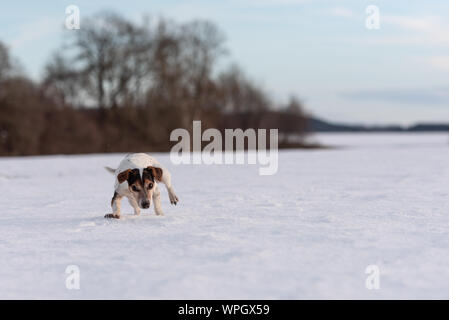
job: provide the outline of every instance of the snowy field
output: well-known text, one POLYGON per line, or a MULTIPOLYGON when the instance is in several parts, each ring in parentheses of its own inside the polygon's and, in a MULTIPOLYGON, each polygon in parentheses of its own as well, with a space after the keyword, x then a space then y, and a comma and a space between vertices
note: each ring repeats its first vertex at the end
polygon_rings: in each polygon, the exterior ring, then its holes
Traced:
POLYGON ((114 177, 102 168, 106 165, 116 167, 123 155, 100 155, 0 158, 0 298, 43 298, 78 299, 82 298, 219 299, 317 299, 449 298, 449 134, 330 134, 313 137, 318 141, 341 148, 303 151, 292 150, 280 151, 278 173, 273 176, 258 176, 258 166, 171 165, 168 154, 154 154, 172 172, 174 188, 181 202, 175 207, 170 205, 166 191, 162 190, 163 217, 154 216, 152 207, 138 217, 133 216, 131 207, 124 201, 124 220, 107 220, 102 217, 110 211, 114 177), (365 285, 367 265, 378 265, 380 272, 380 290, 368 290, 365 285), (78 265, 80 272, 80 290, 67 290, 65 269, 69 265, 78 265))

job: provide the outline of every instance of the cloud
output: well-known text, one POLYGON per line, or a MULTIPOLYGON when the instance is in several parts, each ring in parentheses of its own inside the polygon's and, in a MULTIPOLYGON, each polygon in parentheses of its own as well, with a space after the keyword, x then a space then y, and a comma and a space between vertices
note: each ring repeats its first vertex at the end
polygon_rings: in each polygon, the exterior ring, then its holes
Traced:
POLYGON ((416 33, 415 37, 411 37, 415 43, 418 42, 425 44, 445 45, 449 44, 449 26, 444 20, 437 16, 412 17, 396 16, 386 16, 381 19, 390 24, 395 25, 404 30, 408 31, 412 31, 416 33))
POLYGON ((441 22, 439 17, 433 16, 419 17, 401 16, 387 15, 381 18, 385 22, 396 25, 404 29, 425 32, 431 32, 441 27, 441 22))
POLYGON ((432 57, 428 59, 427 60, 430 65, 440 70, 448 70, 449 72, 449 56, 440 56, 438 57, 432 57))
POLYGON ((355 16, 354 12, 346 8, 342 7, 335 7, 330 10, 330 15, 338 17, 351 18, 355 16))
POLYGON ((449 103, 449 87, 447 88, 424 88, 392 89, 370 90, 366 90, 350 92, 343 92, 339 94, 340 97, 351 100, 368 101, 376 101, 414 105, 443 105, 447 106, 449 103))
POLYGON ((296 5, 311 2, 311 0, 241 0, 236 2, 241 5, 242 4, 246 5, 263 7, 266 6, 281 6, 296 5))
MULTIPOLYGON (((363 44, 412 45, 449 45, 449 22, 439 16, 432 15, 426 16, 410 16, 388 15, 384 14, 380 10, 380 27, 383 32, 379 34, 372 32, 372 37, 368 37, 353 39, 347 39, 352 42, 356 41, 363 44)), ((330 10, 331 16, 341 17, 349 19, 354 19, 358 16, 355 12, 343 7, 336 7, 330 10)))
POLYGON ((374 37, 361 42, 366 42, 376 44, 393 44, 426 45, 449 45, 449 27, 448 23, 438 16, 428 16, 416 17, 406 16, 384 15, 381 14, 380 19, 381 29, 391 32, 391 35, 374 38, 374 37), (394 31, 390 31, 392 27, 396 27, 405 32, 408 34, 393 34, 394 31))

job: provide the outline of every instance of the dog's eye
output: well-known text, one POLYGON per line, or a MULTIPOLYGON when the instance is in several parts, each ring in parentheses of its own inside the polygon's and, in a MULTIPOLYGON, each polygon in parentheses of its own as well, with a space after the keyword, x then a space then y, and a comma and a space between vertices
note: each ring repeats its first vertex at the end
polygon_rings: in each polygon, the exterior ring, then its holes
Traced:
POLYGON ((149 189, 153 188, 153 183, 149 183, 148 188, 149 189))
POLYGON ((134 185, 130 188, 132 188, 132 190, 136 192, 140 190, 134 185))

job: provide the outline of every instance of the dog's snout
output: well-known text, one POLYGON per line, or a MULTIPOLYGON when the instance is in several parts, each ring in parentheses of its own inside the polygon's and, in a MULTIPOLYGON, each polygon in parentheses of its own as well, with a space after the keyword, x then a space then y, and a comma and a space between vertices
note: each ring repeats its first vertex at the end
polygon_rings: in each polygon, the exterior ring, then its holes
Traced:
POLYGON ((149 208, 150 204, 151 203, 147 200, 144 200, 141 202, 142 208, 146 209, 149 208))

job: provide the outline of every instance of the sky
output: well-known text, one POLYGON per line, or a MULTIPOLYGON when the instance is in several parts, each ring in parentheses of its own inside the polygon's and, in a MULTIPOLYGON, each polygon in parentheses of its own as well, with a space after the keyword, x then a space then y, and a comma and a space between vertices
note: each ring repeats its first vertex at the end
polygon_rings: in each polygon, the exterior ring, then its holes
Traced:
POLYGON ((299 97, 309 113, 326 120, 349 123, 409 125, 418 122, 449 122, 449 2, 442 0, 425 1, 415 0, 375 1, 353 0, 226 0, 154 1, 150 0, 104 1, 73 0, 69 1, 52 0, 36 2, 17 0, 0 3, 0 40, 9 46, 12 54, 18 60, 29 75, 38 81, 51 54, 58 50, 69 33, 77 30, 64 30, 65 10, 68 5, 76 5, 80 10, 82 28, 82 19, 103 10, 113 10, 138 23, 144 14, 154 18, 165 17, 180 22, 186 22, 195 19, 206 19, 215 23, 226 36, 227 56, 223 57, 220 65, 237 64, 257 83, 267 90, 275 101, 285 102, 291 94, 299 97), (368 5, 375 5, 379 10, 379 29, 366 28, 366 22, 372 13, 366 11, 368 5))

